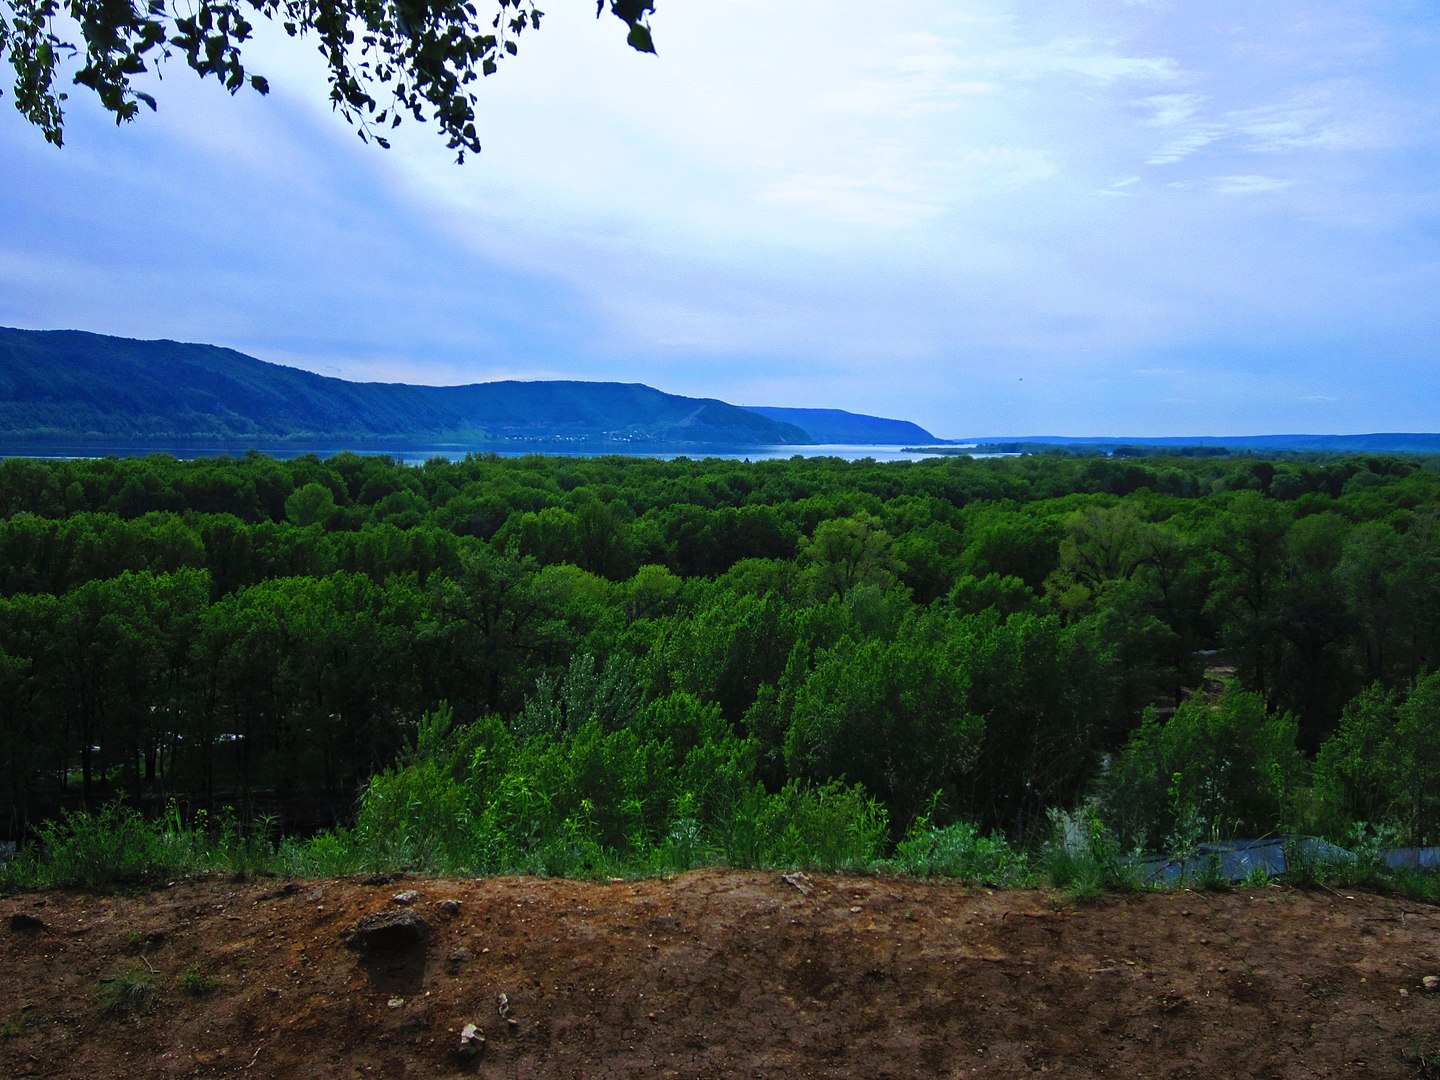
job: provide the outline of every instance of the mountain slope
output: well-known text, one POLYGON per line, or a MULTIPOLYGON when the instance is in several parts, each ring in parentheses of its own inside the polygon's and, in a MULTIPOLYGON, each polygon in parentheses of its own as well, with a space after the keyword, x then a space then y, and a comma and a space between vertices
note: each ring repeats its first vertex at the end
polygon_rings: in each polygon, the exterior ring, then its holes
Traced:
POLYGON ((912 444, 937 442, 936 437, 914 423, 859 414, 833 409, 767 407, 746 406, 749 411, 772 420, 794 425, 806 431, 816 442, 840 444, 912 444))
POLYGON ((802 429, 714 400, 679 397, 637 384, 562 382, 505 382, 446 387, 349 382, 264 362, 229 349, 209 345, 124 339, 76 331, 29 331, 0 328, 0 438, 9 444, 75 442, 110 445, 126 442, 194 444, 361 443, 534 443, 548 440, 728 445, 801 444, 813 441, 802 429))

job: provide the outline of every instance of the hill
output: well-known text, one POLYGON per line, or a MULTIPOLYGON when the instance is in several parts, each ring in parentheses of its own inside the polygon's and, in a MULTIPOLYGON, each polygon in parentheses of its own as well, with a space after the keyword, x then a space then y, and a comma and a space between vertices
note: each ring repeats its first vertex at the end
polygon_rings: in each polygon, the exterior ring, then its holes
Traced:
POLYGON ((607 1077, 1075 1077, 1432 1077, 1440 1027, 1440 994, 1422 990, 1422 977, 1440 971, 1435 909, 1365 893, 1275 888, 1108 896, 1078 909, 1062 897, 888 877, 703 870, 665 881, 593 883, 560 880, 196 882, 110 898, 67 892, 0 898, 0 954, 9 991, 0 1005, 0 1073, 6 1076, 607 1077), (366 915, 402 912, 420 931, 417 940, 357 949, 351 932, 366 915), (461 1032, 473 1023, 486 1040, 461 1055, 461 1032), (391 899, 410 889, 408 910, 391 899))
POLYGON ((82 332, 0 329, 0 440, 9 445, 41 446, 51 444, 203 446, 364 445, 535 445, 586 443, 613 445, 733 446, 803 444, 816 441, 801 429, 716 400, 681 397, 638 384, 587 382, 498 382, 452 387, 350 382, 268 363, 235 351, 210 345, 124 339, 82 332))
POLYGON ((832 409, 744 406, 750 411, 773 420, 802 428, 819 443, 834 444, 899 444, 937 441, 934 435, 912 422, 851 413, 843 410, 832 409))

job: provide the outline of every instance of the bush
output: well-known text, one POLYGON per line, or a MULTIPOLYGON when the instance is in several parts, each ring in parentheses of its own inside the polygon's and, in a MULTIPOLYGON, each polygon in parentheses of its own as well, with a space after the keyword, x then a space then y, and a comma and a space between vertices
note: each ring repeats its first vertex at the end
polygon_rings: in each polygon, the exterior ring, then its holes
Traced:
POLYGON ((95 998, 103 1015, 111 1019, 124 1020, 149 1011, 153 1005, 154 995, 153 975, 137 969, 127 969, 101 980, 95 992, 95 998))
POLYGON ((888 816, 884 808, 860 787, 833 781, 817 787, 791 781, 775 794, 767 794, 757 782, 715 826, 716 839, 726 862, 735 866, 773 868, 807 868, 834 871, 870 869, 882 853, 888 831, 888 816))
POLYGON ((932 826, 927 818, 920 818, 897 847, 894 856, 884 864, 887 869, 904 874, 925 877, 942 877, 995 886, 1013 886, 1027 882, 1029 869, 1027 855, 1012 848, 1001 835, 982 836, 972 824, 959 821, 943 827, 932 826))
POLYGON ((1103 822, 1095 806, 1087 805, 1069 812, 1053 809, 1049 812, 1050 834, 1042 848, 1041 861, 1045 873, 1054 887, 1067 889, 1075 900, 1095 900, 1106 888, 1132 892, 1142 886, 1134 852, 1124 853, 1116 833, 1103 822))
POLYGON ((203 834, 180 827, 173 818, 163 822, 148 822, 136 811, 113 801, 96 813, 63 811, 59 819, 44 823, 37 831, 42 846, 39 855, 31 854, 28 868, 32 876, 28 883, 42 887, 76 887, 102 891, 126 885, 158 881, 205 869, 205 846, 203 834))
POLYGON ((1400 843, 1423 846, 1440 841, 1440 671, 1419 679, 1404 693, 1395 693, 1373 685, 1346 705, 1337 731, 1321 748, 1316 760, 1316 786, 1329 817, 1330 833, 1341 836, 1359 820, 1393 828, 1400 843))
POLYGON ((1295 795, 1301 777, 1302 761, 1296 746, 1297 722, 1288 714, 1268 715, 1260 696, 1231 686, 1213 704, 1196 696, 1181 704, 1169 721, 1162 723, 1153 710, 1148 710, 1139 728, 1117 756, 1102 785, 1106 818, 1114 824, 1122 844, 1183 854, 1201 838, 1259 837, 1284 829, 1292 819, 1295 795))

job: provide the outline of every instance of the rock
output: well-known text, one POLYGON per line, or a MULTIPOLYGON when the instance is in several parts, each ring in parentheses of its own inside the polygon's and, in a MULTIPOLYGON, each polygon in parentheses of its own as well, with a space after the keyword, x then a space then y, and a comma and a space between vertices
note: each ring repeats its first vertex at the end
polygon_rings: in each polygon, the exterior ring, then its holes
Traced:
POLYGON ((1422 977, 1422 985, 1425 990, 1431 992, 1435 992, 1440 991, 1440 976, 1432 975, 1422 977))
POLYGON ((436 907, 444 914, 448 917, 452 917, 458 916, 460 909, 460 904, 458 900, 446 898, 437 902, 436 907))
POLYGON ((461 1032, 459 1053, 462 1058, 472 1058, 478 1056, 484 1049, 486 1040, 482 1031, 473 1022, 465 1025, 461 1032))
POLYGON ((395 872, 388 872, 375 874, 361 879, 361 884, 369 886, 381 886, 391 884, 401 879, 402 875, 395 872))
POLYGON ((165 930, 153 929, 142 935, 132 934, 126 951, 133 954, 155 951, 165 944, 167 937, 165 930))
POLYGON ((40 933, 47 929, 45 922, 37 916, 24 912, 15 912, 9 916, 9 927, 12 932, 21 933, 40 933))
POLYGON ((412 889, 403 891, 392 896, 392 902, 401 905, 412 905, 416 900, 420 899, 421 895, 418 891, 412 889))
POLYGON ((429 932, 428 923, 417 913, 409 908, 397 911, 384 911, 365 916, 354 925, 342 933, 342 938, 349 947, 364 951, 396 951, 422 944, 429 932))

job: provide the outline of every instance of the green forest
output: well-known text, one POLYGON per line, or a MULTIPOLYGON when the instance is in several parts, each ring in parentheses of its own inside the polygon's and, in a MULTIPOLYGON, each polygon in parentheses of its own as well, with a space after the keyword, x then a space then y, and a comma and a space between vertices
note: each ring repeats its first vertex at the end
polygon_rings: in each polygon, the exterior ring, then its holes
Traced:
POLYGON ((598 873, 701 864, 930 867, 948 851, 998 862, 1024 859, 1058 831, 1081 832, 1095 850, 1182 852, 1203 838, 1295 834, 1440 844, 1440 459, 1416 457, 953 457, 911 462, 473 456, 411 467, 378 456, 212 458, 0 459, 0 828, 43 860, 90 828, 139 828, 151 837, 219 838, 315 873, 393 866, 450 873, 598 873))

